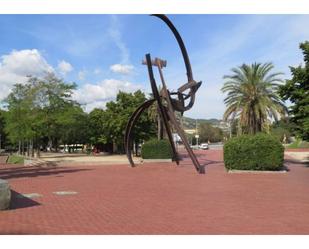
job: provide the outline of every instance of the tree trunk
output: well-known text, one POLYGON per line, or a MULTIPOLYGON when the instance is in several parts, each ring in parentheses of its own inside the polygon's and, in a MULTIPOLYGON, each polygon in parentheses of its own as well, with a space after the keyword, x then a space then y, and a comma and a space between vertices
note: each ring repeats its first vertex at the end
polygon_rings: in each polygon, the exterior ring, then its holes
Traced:
POLYGON ((113 148, 112 153, 115 153, 117 150, 117 145, 115 141, 113 141, 113 148))
POLYGON ((40 155, 40 142, 41 141, 37 140, 37 156, 39 159, 40 155))
POLYGON ((163 123, 159 115, 158 116, 158 140, 162 140, 164 135, 163 134, 163 123))
POLYGON ((31 157, 34 157, 34 150, 33 139, 31 139, 31 157))
POLYGON ((56 137, 55 142, 55 151, 58 152, 58 139, 56 137))
POLYGON ((21 141, 19 139, 18 144, 18 154, 21 155, 21 141))
POLYGON ((138 145, 139 145, 138 141, 136 142, 135 143, 135 154, 137 158, 138 155, 138 145))
POLYGON ((30 151, 29 144, 30 146, 29 140, 28 138, 27 141, 27 157, 31 156, 30 155, 30 151))
POLYGON ((24 155, 25 154, 24 151, 25 153, 24 148, 24 140, 22 140, 22 153, 20 154, 24 155))

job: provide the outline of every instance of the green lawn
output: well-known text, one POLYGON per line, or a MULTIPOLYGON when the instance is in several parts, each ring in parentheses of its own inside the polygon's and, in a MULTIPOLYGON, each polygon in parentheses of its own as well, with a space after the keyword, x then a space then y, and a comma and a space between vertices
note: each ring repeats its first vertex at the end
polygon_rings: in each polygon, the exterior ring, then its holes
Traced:
POLYGON ((10 155, 8 159, 7 163, 12 164, 23 164, 24 162, 24 158, 22 156, 14 155, 10 155))
POLYGON ((291 144, 286 147, 289 148, 293 148, 291 149, 295 148, 293 149, 300 148, 309 148, 309 142, 304 141, 300 140, 297 140, 295 141, 291 144))

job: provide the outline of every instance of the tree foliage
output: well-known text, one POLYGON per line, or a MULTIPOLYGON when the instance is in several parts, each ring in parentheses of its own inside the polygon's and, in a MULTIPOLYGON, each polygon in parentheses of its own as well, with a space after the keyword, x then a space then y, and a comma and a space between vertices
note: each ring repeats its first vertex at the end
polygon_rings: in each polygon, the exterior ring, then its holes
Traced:
POLYGON ((291 115, 291 121, 294 125, 293 130, 298 136, 305 140, 309 141, 309 41, 300 44, 300 48, 304 55, 304 60, 305 64, 297 67, 290 67, 292 75, 292 79, 286 81, 285 85, 280 87, 280 94, 285 100, 289 100, 293 103, 289 111, 291 115))
POLYGON ((12 143, 19 143, 19 148, 21 143, 28 142, 34 142, 37 148, 44 146, 54 147, 56 150, 60 141, 65 143, 72 139, 72 133, 76 126, 76 122, 81 120, 81 116, 83 116, 83 112, 78 103, 74 102, 71 98, 73 91, 77 86, 73 83, 66 83, 52 74, 47 74, 44 78, 40 79, 35 77, 29 77, 27 84, 15 84, 11 92, 5 101, 7 112, 6 125, 5 129, 12 143))
MULTIPOLYGON (((106 104, 106 110, 98 109, 94 109, 89 115, 89 125, 91 128, 91 141, 94 143, 109 143, 114 145, 116 151, 120 152, 124 152, 124 134, 127 123, 130 117, 138 106, 146 100, 145 94, 139 90, 133 93, 118 92, 115 102, 111 101, 106 104)), ((154 124, 147 113, 143 113, 140 117, 133 131, 134 142, 137 145, 144 140, 146 140, 155 135, 155 128, 154 124)))
MULTIPOLYGON (((72 100, 72 95, 77 86, 73 83, 67 83, 52 74, 48 74, 43 78, 29 77, 27 84, 15 84, 11 92, 4 102, 8 112, 1 111, 0 120, 0 130, 1 134, 7 133, 9 140, 19 148, 19 151, 24 152, 24 148, 35 147, 40 151, 41 148, 52 148, 56 151, 60 144, 88 144, 97 145, 112 144, 115 151, 123 152, 124 148, 123 144, 125 128, 130 117, 138 106, 146 100, 145 94, 140 91, 132 93, 119 92, 115 101, 108 102, 105 109, 95 109, 89 113, 85 113, 79 104, 72 100), (1 119, 5 115, 5 122, 1 119)), ((137 145, 155 135, 155 128, 154 124, 146 112, 139 119, 133 131, 134 142, 137 145)))
POLYGON ((224 136, 223 132, 219 127, 215 127, 210 124, 206 123, 203 123, 199 125, 199 140, 201 143, 206 142, 218 142, 223 140, 223 136, 224 136))
POLYGON ((0 110, 0 137, 1 135, 0 140, 0 148, 2 149, 6 143, 6 134, 5 130, 6 122, 5 123, 6 112, 4 110, 0 110))
POLYGON ((293 123, 291 123, 289 118, 285 118, 273 123, 270 128, 270 134, 272 135, 280 141, 284 143, 288 143, 291 141, 291 137, 292 135, 291 131, 293 128, 293 123))
POLYGON ((255 63, 251 65, 244 64, 237 68, 232 69, 233 74, 224 76, 226 80, 221 90, 225 93, 227 93, 227 97, 224 100, 227 108, 224 114, 224 120, 239 118, 239 126, 241 127, 243 133, 255 134, 256 133, 266 129, 269 119, 273 119, 277 120, 286 113, 286 109, 277 92, 279 86, 282 81, 279 77, 282 73, 273 73, 271 72, 274 67, 271 63, 267 63, 263 64, 259 63, 255 63))

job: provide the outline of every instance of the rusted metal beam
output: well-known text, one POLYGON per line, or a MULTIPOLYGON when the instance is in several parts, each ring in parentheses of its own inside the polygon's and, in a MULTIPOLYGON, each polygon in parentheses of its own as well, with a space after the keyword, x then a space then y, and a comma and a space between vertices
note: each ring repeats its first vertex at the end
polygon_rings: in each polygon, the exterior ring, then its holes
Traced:
POLYGON ((168 117, 164 106, 162 102, 161 97, 157 88, 155 80, 153 73, 150 54, 146 54, 146 60, 148 71, 151 86, 154 98, 157 102, 160 116, 162 118, 165 129, 171 146, 172 147, 173 157, 177 164, 179 164, 179 158, 176 150, 171 131, 170 127, 168 123, 169 118, 168 117))
POLYGON ((151 99, 145 102, 137 108, 130 118, 127 124, 125 132, 125 141, 124 139, 125 150, 126 154, 131 166, 134 167, 135 165, 133 160, 131 151, 133 139, 132 134, 132 130, 138 119, 144 111, 148 108, 154 103, 155 99, 151 99))
POLYGON ((196 82, 193 78, 192 70, 188 54, 183 41, 178 31, 169 19, 164 15, 153 15, 164 21, 173 33, 181 50, 186 69, 188 83, 184 84, 175 92, 169 92, 163 76, 163 69, 167 64, 166 60, 163 60, 159 58, 152 60, 150 54, 146 54, 145 58, 142 63, 147 66, 151 87, 153 95, 153 99, 151 99, 142 104, 132 115, 127 125, 125 135, 125 147, 127 156, 131 166, 134 166, 131 153, 132 141, 132 135, 131 135, 134 125, 142 113, 144 111, 156 101, 158 106, 158 111, 166 131, 173 153, 173 158, 179 165, 179 157, 176 150, 171 131, 171 125, 175 128, 178 134, 181 138, 196 170, 200 173, 205 173, 204 167, 200 165, 188 142, 184 132, 177 120, 175 115, 175 111, 182 113, 193 107, 195 100, 195 95, 202 82, 196 82), (162 84, 162 90, 159 92, 157 87, 152 68, 154 65, 158 68, 160 77, 162 84), (185 106, 185 100, 189 99, 189 103, 185 106), (172 96, 176 96, 176 98, 172 98, 172 96), (184 92, 188 91, 188 93, 184 92))

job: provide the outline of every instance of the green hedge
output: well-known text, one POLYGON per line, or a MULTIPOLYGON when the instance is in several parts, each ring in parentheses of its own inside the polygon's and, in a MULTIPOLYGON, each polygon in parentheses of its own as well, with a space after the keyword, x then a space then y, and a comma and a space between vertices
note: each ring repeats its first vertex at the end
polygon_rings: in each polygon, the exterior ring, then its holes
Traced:
POLYGON ((141 155, 143 159, 171 159, 172 157, 172 150, 169 141, 165 139, 161 140, 154 139, 146 142, 142 145, 141 151, 141 155))
POLYGON ((266 134, 258 134, 256 135, 244 135, 230 139, 224 145, 224 164, 227 169, 248 170, 278 170, 283 167, 284 153, 284 148, 282 144, 275 138, 270 135, 266 134))

